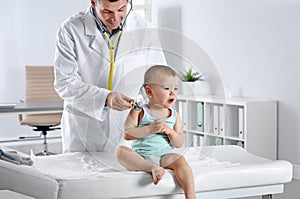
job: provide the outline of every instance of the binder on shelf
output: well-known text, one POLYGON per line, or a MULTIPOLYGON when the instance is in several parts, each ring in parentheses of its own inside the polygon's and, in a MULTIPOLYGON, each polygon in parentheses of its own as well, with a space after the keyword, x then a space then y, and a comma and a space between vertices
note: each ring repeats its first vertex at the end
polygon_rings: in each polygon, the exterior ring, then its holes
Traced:
POLYGON ((202 135, 198 137, 198 146, 204 146, 204 135, 203 137, 202 135))
POLYGON ((221 138, 216 138, 215 143, 217 145, 223 145, 223 139, 221 138))
POLYGON ((191 143, 190 142, 190 135, 191 137, 190 133, 189 133, 186 131, 184 131, 185 137, 185 145, 186 147, 190 147, 191 143))
POLYGON ((199 136, 194 134, 192 138, 193 139, 192 142, 193 144, 192 145, 193 147, 197 147, 198 145, 198 138, 199 136))
POLYGON ((244 109, 242 108, 238 108, 238 127, 239 139, 244 139, 244 109))
POLYGON ((204 103, 202 102, 198 103, 197 104, 197 130, 201 132, 204 132, 204 103))
POLYGON ((181 114, 182 121, 182 125, 183 129, 187 129, 188 127, 187 122, 188 118, 186 117, 188 117, 187 102, 183 101, 179 101, 178 107, 179 111, 180 116, 181 114))
POLYGON ((219 135, 224 136, 225 128, 225 117, 224 106, 220 106, 219 109, 219 135))
POLYGON ((219 106, 217 105, 213 105, 213 130, 214 134, 219 134, 219 106))
POLYGON ((238 141, 236 145, 241 147, 244 148, 244 143, 240 141, 238 141))

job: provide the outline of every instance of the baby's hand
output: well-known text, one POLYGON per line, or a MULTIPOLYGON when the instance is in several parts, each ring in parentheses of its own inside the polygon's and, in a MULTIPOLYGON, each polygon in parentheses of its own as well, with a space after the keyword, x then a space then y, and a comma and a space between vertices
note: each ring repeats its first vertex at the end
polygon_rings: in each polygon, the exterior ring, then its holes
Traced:
POLYGON ((165 125, 165 123, 163 119, 158 119, 156 120, 152 123, 149 125, 150 129, 152 133, 158 133, 162 132, 162 129, 165 125))
POLYGON ((164 124, 164 126, 163 126, 161 131, 165 133, 167 135, 172 135, 170 134, 174 133, 173 129, 171 129, 168 125, 164 124))

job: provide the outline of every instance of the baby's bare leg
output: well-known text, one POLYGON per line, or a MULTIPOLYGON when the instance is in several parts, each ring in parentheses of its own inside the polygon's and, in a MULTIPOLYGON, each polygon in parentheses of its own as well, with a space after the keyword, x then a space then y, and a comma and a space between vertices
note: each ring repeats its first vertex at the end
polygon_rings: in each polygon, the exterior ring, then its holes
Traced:
POLYGON ((174 170, 174 174, 179 184, 183 189, 185 193, 185 197, 188 199, 194 199, 196 198, 195 191, 194 179, 192 171, 190 167, 186 161, 184 157, 178 154, 171 153, 164 156, 161 160, 161 166, 162 166, 167 169, 171 169, 174 170))
POLYGON ((152 163, 147 161, 142 157, 131 149, 127 147, 123 146, 119 146, 116 152, 117 161, 118 160, 127 170, 132 171, 144 171, 152 174, 154 184, 156 185, 162 178, 164 174, 165 170, 164 168, 152 163))

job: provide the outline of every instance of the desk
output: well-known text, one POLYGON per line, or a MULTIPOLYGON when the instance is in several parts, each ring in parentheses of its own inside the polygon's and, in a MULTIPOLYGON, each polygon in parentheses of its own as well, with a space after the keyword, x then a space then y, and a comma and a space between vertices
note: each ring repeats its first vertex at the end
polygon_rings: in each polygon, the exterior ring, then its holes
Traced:
MULTIPOLYGON (((14 106, 7 105, 6 107, 4 103, 2 107, 0 105, 0 115, 9 114, 15 114, 19 115, 24 114, 38 114, 57 113, 61 113, 63 110, 63 101, 57 102, 52 102, 54 101, 50 102, 22 102, 18 103, 14 106)), ((1 131, 3 131, 3 134, 5 130, 1 130, 5 128, 1 128, 0 133, 0 143, 2 142, 11 141, 15 141, 20 140, 19 134, 15 135, 19 137, 19 139, 15 140, 16 139, 11 140, 11 138, 6 138, 2 140, 1 131)), ((11 122, 9 121, 4 123, 6 124, 5 125, 9 124, 11 122)), ((34 135, 32 139, 37 138, 34 135)), ((26 137, 31 139, 31 136, 26 137)), ((0 126, 2 122, 1 120, 0 124, 0 126)))
POLYGON ((8 108, 1 108, 0 106, 0 114, 7 114, 11 113, 18 114, 25 114, 44 113, 61 113, 63 109, 63 101, 59 102, 25 102, 17 103, 14 107, 8 108))

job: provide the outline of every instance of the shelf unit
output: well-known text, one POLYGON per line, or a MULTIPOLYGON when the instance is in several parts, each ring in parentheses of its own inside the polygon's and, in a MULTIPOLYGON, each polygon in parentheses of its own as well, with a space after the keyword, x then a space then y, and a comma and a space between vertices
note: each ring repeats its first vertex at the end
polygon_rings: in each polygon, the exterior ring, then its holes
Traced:
POLYGON ((181 116, 182 118, 182 124, 184 133, 186 134, 185 139, 186 146, 224 145, 238 145, 244 148, 251 153, 270 159, 277 159, 277 101, 264 99, 238 98, 224 98, 217 96, 179 96, 175 107, 181 116))

